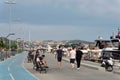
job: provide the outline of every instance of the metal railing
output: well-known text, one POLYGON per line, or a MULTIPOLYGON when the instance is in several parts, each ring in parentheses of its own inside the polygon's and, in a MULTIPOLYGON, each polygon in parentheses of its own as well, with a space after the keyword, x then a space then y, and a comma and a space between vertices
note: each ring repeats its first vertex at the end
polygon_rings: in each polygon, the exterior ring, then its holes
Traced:
POLYGON ((11 57, 12 56, 16 55, 17 53, 17 51, 13 51, 9 52, 7 51, 3 51, 5 52, 0 52, 0 61, 3 61, 11 57))

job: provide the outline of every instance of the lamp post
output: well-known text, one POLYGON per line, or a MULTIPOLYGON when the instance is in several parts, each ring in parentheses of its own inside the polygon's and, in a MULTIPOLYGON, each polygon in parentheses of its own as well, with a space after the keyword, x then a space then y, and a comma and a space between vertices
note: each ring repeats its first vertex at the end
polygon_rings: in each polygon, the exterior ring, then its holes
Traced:
POLYGON ((18 52, 18 46, 19 48, 18 40, 22 39, 21 38, 17 38, 16 40, 17 44, 17 54, 18 52))
POLYGON ((15 1, 6 1, 3 3, 8 4, 9 4, 9 34, 11 30, 11 23, 12 19, 11 21, 12 15, 12 9, 11 5, 13 4, 17 4, 16 3, 15 1))
POLYGON ((11 35, 15 35, 15 33, 10 33, 5 37, 7 38, 11 35))
MULTIPOLYGON (((9 33, 6 37, 7 40, 10 35, 15 35, 15 33, 9 33)), ((9 39, 8 44, 9 49, 10 49, 11 41, 9 39)))

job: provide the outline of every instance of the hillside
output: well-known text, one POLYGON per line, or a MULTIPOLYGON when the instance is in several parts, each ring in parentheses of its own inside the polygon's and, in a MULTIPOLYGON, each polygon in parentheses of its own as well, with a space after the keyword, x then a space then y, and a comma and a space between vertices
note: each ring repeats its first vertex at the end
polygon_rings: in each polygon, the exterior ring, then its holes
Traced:
POLYGON ((67 44, 77 44, 81 43, 88 44, 89 43, 94 44, 94 42, 92 42, 81 40, 71 40, 66 43, 67 44))

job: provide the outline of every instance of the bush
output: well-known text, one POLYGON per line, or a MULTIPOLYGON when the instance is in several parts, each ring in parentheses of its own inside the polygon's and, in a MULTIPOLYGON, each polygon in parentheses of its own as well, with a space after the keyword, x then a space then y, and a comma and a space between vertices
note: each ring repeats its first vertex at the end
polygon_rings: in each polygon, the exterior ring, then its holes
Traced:
POLYGON ((18 49, 18 53, 21 53, 22 51, 22 49, 18 49))

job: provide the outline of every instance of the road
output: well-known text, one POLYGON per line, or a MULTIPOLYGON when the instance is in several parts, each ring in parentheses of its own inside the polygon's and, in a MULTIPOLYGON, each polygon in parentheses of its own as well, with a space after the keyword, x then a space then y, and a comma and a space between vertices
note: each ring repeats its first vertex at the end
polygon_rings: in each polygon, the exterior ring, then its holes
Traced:
POLYGON ((49 68, 49 70, 48 68, 46 75, 43 71, 43 73, 39 73, 39 72, 32 69, 33 66, 32 63, 27 63, 27 60, 25 60, 25 65, 24 63, 25 68, 33 74, 40 80, 107 80, 105 79, 110 80, 120 80, 120 76, 117 74, 113 74, 112 72, 108 72, 104 71, 96 70, 81 66, 80 70, 78 71, 76 68, 72 69, 70 63, 65 61, 62 61, 62 69, 60 72, 57 67, 57 62, 55 58, 54 59, 54 55, 47 53, 46 52, 46 57, 49 68))
POLYGON ((24 60, 26 57, 26 53, 24 52, 20 54, 15 55, 17 56, 12 56, 12 57, 4 61, 0 62, 0 80, 37 80, 37 78, 35 77, 30 73, 26 70, 25 69, 23 66, 24 60))

